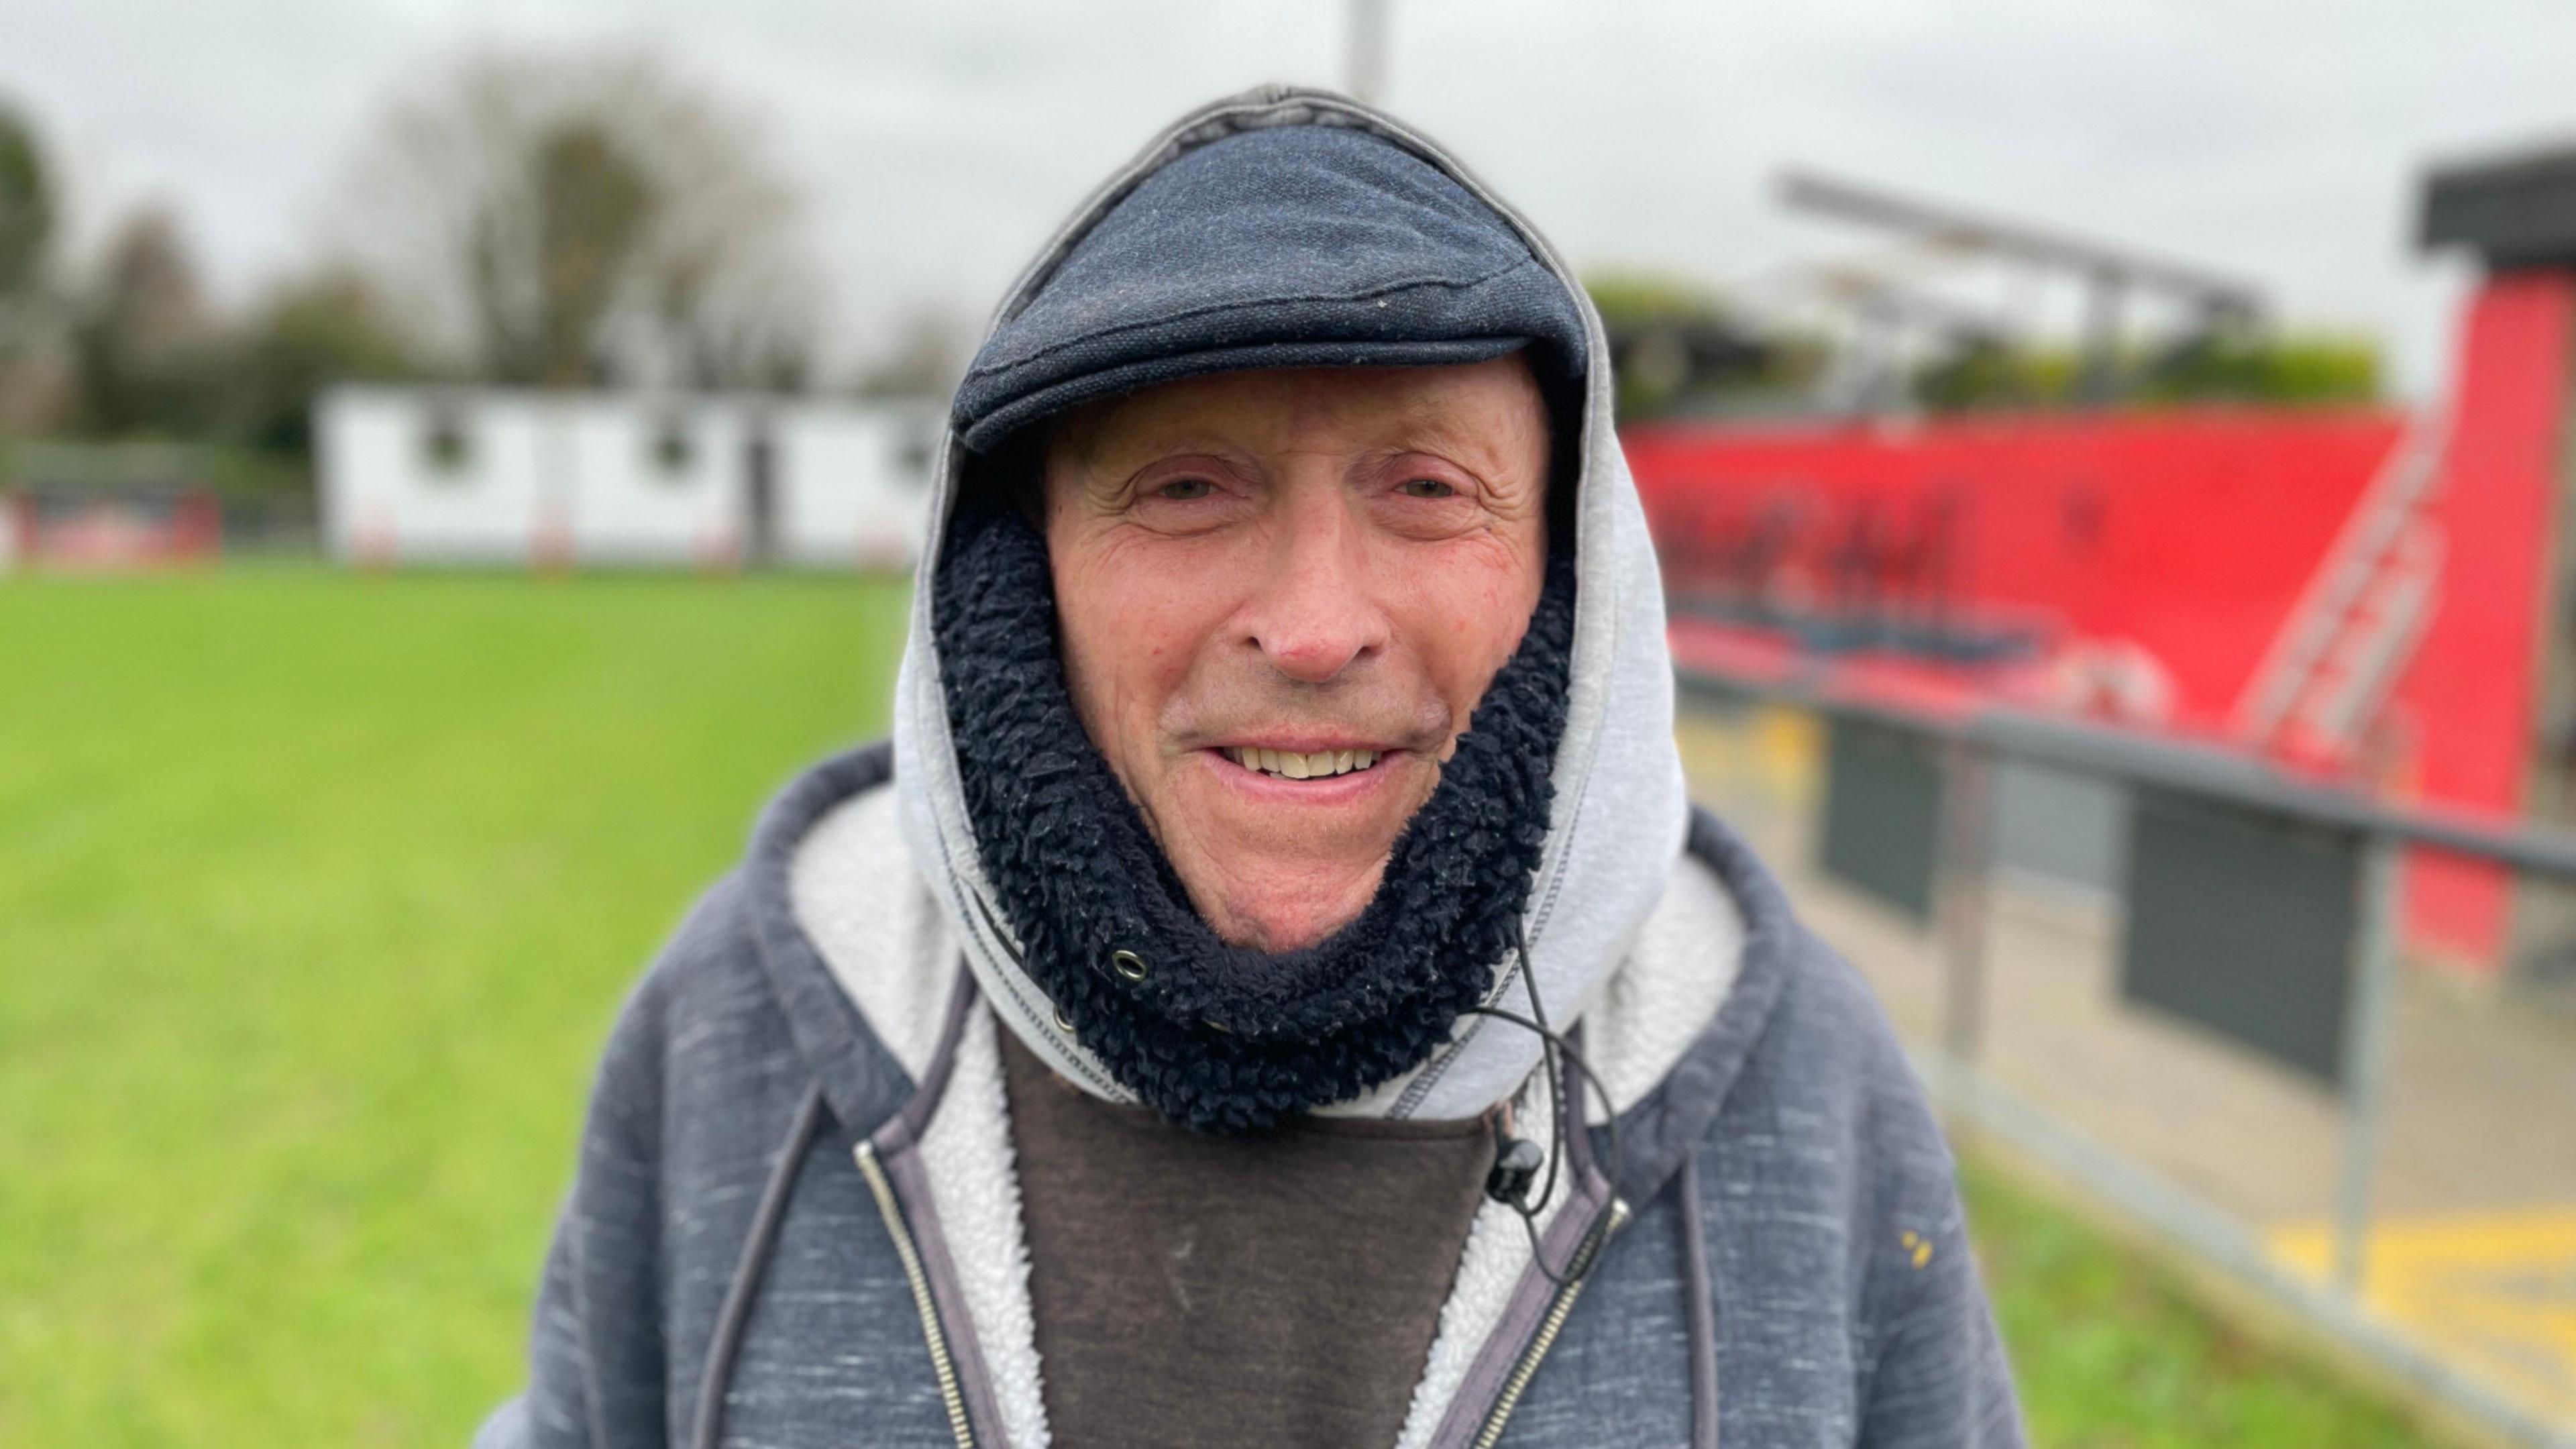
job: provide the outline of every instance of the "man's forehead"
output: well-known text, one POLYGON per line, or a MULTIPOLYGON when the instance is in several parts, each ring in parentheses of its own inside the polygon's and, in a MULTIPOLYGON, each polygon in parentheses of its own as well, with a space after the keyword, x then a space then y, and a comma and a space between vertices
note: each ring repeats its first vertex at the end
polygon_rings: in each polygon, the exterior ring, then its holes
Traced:
POLYGON ((1541 394, 1527 364, 1516 354, 1484 362, 1454 366, 1356 367, 1243 371, 1175 381, 1085 406, 1066 416, 1050 439, 1049 456, 1103 466, 1194 448, 1280 450, 1326 441, 1370 447, 1434 447, 1489 455, 1497 463, 1520 459, 1534 444, 1544 455, 1547 419, 1541 394))

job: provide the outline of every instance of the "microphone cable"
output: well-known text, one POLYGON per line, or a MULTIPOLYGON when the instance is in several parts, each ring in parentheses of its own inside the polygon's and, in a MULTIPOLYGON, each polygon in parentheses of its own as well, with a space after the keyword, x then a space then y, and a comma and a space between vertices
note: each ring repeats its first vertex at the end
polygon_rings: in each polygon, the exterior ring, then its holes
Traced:
MULTIPOLYGON (((1543 1183, 1518 1149, 1535 1145, 1508 1133, 1498 1117, 1495 1128, 1497 1147, 1496 1163, 1488 1178, 1487 1196, 1511 1208, 1522 1221, 1536 1267, 1560 1290, 1586 1278, 1598 1259, 1597 1245, 1603 1225, 1620 1206, 1616 1187, 1626 1165, 1617 1111, 1605 1084, 1566 1037, 1550 1027, 1515 919, 1513 951, 1533 1015, 1525 1016, 1493 1006, 1471 1006, 1465 1013, 1496 1019, 1532 1032, 1540 1039, 1551 1108, 1551 1140, 1543 1183), (1582 1129, 1578 1117, 1583 1105, 1580 1090, 1570 1104, 1565 1097, 1563 1063, 1571 1063, 1600 1100, 1608 1132, 1611 1164, 1602 1201, 1562 1274, 1545 1261, 1536 1218, 1555 1194, 1560 1164, 1568 1154, 1571 1132, 1582 1129)), ((1570 1195, 1580 1194, 1580 1183, 1570 1186, 1570 1195)))

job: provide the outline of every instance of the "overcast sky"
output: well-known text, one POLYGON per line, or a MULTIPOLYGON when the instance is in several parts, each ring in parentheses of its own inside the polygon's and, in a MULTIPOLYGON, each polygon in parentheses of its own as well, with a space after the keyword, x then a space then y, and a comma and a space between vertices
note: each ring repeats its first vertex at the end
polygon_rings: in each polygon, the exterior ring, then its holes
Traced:
MULTIPOLYGON (((2576 7, 2561 0, 2281 3, 2270 0, 1856 0, 1802 5, 1604 0, 1394 0, 1388 104, 1452 146, 1585 265, 1652 266, 1733 285, 1864 243, 1847 229, 1781 212, 1769 183, 1784 163, 1823 168, 2208 263, 2261 282, 2293 320, 2367 329, 2387 340, 2409 392, 2438 386, 2465 267, 2415 255, 2407 238, 2424 163, 2576 135, 2576 7)), ((728 0, 723 4, 401 0, 0 0, 0 91, 33 113, 73 182, 81 224, 93 234, 124 207, 155 197, 178 208, 220 290, 235 299, 316 252, 357 141, 388 94, 476 43, 645 42, 760 115, 779 168, 808 190, 810 241, 832 275, 840 354, 868 353, 906 311, 937 306, 974 321, 1064 210, 1178 109, 1260 80, 1337 81, 1344 0, 728 0)))

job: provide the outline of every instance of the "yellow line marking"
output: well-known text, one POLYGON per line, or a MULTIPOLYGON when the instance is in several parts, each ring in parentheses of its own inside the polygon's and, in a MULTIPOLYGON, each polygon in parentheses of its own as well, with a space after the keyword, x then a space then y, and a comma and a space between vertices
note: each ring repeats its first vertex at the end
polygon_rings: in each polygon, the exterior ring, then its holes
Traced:
MULTIPOLYGON (((2447 1359, 2480 1373, 2542 1414, 2576 1420, 2576 1209, 2557 1207, 2385 1221, 2374 1226, 2368 1238, 2362 1300, 2369 1310, 2447 1359)), ((2286 1267, 2322 1281, 2332 1273, 2333 1233, 2329 1224, 2303 1223, 2282 1226, 2267 1236, 2271 1251, 2286 1267)))

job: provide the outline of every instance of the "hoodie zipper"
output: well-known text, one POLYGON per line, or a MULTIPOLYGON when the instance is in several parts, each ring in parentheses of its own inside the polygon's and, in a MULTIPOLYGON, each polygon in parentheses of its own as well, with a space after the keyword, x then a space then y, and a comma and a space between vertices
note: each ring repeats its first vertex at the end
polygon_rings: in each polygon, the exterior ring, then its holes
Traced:
POLYGON ((1475 1449, 1493 1449, 1533 1376, 1560 1333, 1587 1278, 1590 1267, 1609 1237, 1622 1228, 1631 1214, 1624 1201, 1614 1198, 1604 1221, 1585 1238, 1570 1267, 1567 1281, 1559 1288, 1530 1345, 1512 1371, 1473 1444, 1475 1449))
POLYGON ((975 1438, 967 1412, 959 1376, 946 1339, 918 1249, 872 1143, 863 1141, 854 1150, 855 1159, 873 1194, 909 1283, 950 1425, 959 1449, 974 1449, 975 1438))

